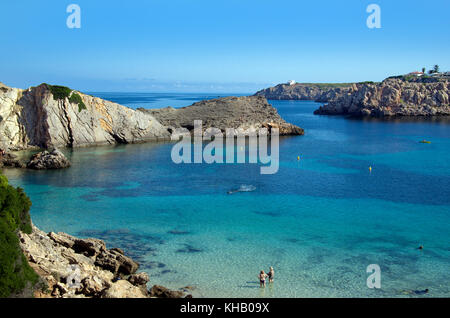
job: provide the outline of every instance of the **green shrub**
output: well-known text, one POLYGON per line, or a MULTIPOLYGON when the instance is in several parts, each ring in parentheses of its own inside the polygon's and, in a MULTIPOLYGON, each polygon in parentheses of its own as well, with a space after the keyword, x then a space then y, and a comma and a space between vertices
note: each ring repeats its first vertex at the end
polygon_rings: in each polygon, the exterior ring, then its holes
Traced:
POLYGON ((83 109, 87 109, 86 106, 83 101, 80 95, 79 94, 74 92, 69 99, 69 102, 76 104, 78 104, 79 111, 80 113, 83 109))
POLYGON ((64 86, 52 85, 46 84, 46 85, 51 92, 55 100, 64 100, 65 98, 69 98, 69 102, 78 105, 78 109, 80 113, 83 109, 87 109, 80 95, 69 88, 64 86))
POLYGON ((72 90, 69 88, 64 86, 52 85, 46 84, 49 89, 51 92, 55 100, 62 100, 69 97, 72 90))
POLYGON ((15 293, 19 293, 26 287, 32 287, 38 282, 39 277, 29 265, 20 247, 17 232, 19 230, 26 233, 31 233, 32 229, 29 211, 32 203, 21 188, 15 188, 9 185, 7 178, 0 174, 0 297, 7 297, 15 293))

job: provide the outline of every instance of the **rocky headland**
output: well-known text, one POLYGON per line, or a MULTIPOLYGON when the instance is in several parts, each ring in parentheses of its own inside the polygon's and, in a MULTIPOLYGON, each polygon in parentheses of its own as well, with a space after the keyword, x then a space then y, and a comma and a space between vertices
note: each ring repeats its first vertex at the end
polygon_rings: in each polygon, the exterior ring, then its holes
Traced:
POLYGON ((351 83, 338 83, 334 84, 322 83, 297 83, 292 85, 288 84, 281 84, 265 89, 258 91, 254 96, 261 96, 271 100, 312 100, 318 102, 327 102, 333 100, 349 91, 353 84, 351 83))
POLYGON ((194 126, 194 120, 203 120, 204 128, 215 127, 220 129, 234 128, 238 131, 250 128, 279 128, 281 135, 302 135, 304 130, 296 126, 285 122, 264 97, 230 97, 199 102, 181 109, 167 108, 159 110, 133 109, 79 92, 66 87, 44 84, 24 90, 10 87, 2 84, 0 88, 0 148, 12 151, 28 149, 48 149, 68 147, 72 148, 97 145, 123 143, 132 143, 173 139, 173 129, 184 127, 189 128, 194 126))
POLYGON ((370 116, 374 117, 395 116, 429 116, 450 115, 450 106, 449 102, 450 84, 447 80, 443 80, 431 82, 409 81, 392 78, 377 84, 356 84, 347 92, 325 104, 315 111, 315 114, 336 115, 370 116))
POLYGON ((120 143, 131 143, 164 139, 170 139, 170 134, 165 127, 149 114, 133 110, 124 106, 72 90, 66 87, 43 84, 25 90, 4 86, 0 87, 0 148, 12 150, 18 150, 38 148, 46 149, 56 147, 76 147, 120 143))
POLYGON ((258 132, 260 128, 266 128, 270 131, 273 128, 279 128, 279 135, 303 135, 304 131, 301 128, 284 121, 273 106, 268 103, 267 99, 261 96, 248 96, 244 97, 227 97, 218 99, 206 100, 195 103, 193 105, 177 109, 170 107, 159 109, 144 109, 140 108, 139 110, 154 117, 162 124, 170 129, 185 128, 191 132, 194 128, 194 120, 201 120, 203 130, 210 128, 215 128, 219 129, 224 133, 227 128, 234 128, 234 134, 243 133, 250 130, 254 130, 258 132))
POLYGON ((325 104, 313 113, 324 115, 343 115, 381 117, 406 116, 435 116, 450 115, 449 98, 449 81, 448 76, 434 77, 395 76, 386 79, 379 83, 370 82, 354 83, 320 84, 282 84, 259 91, 255 95, 277 100, 311 100, 325 104))

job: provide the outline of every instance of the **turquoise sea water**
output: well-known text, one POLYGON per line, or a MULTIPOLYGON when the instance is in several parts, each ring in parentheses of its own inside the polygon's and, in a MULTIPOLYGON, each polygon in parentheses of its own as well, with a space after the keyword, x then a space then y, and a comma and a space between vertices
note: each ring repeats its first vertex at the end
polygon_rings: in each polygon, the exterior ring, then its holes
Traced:
MULTIPOLYGON (((229 297, 414 297, 404 291, 430 288, 428 296, 449 297, 450 291, 450 123, 444 120, 367 121, 312 115, 317 103, 305 101, 270 101, 286 120, 305 128, 305 136, 280 138, 280 169, 276 175, 261 175, 258 164, 204 164, 176 165, 170 160, 171 143, 162 143, 90 148, 65 151, 74 165, 68 170, 38 172, 32 171, 4 170, 12 183, 24 187, 33 202, 32 217, 35 224, 46 231, 63 231, 77 236, 102 238, 112 247, 121 247, 141 263, 141 268, 150 274, 152 284, 161 284, 171 288, 195 286, 195 296, 229 297), (366 266, 377 263, 381 269, 381 289, 376 290, 366 287, 366 266), (272 265, 276 272, 275 283, 264 289, 259 288, 257 276, 261 269, 267 270, 272 265), (257 190, 228 195, 227 191, 251 184, 257 190), (431 144, 418 143, 423 139, 431 140, 431 144)), ((143 94, 136 102, 135 95, 100 95, 134 108, 141 107, 143 98, 147 107, 160 107, 170 105, 185 106, 206 96, 192 96, 184 101, 182 95, 143 94)))

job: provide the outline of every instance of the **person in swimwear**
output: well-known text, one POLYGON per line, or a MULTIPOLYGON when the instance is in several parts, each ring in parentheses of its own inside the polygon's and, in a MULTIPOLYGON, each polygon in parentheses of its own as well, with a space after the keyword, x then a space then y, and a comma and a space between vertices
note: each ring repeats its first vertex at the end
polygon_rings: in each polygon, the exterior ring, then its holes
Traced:
POLYGON ((274 271, 273 267, 270 267, 270 269, 267 276, 268 276, 269 280, 269 283, 273 283, 274 279, 274 271))
POLYGON ((266 279, 268 275, 266 274, 265 274, 264 270, 261 270, 260 274, 258 276, 260 283, 260 287, 265 287, 266 283, 266 279))

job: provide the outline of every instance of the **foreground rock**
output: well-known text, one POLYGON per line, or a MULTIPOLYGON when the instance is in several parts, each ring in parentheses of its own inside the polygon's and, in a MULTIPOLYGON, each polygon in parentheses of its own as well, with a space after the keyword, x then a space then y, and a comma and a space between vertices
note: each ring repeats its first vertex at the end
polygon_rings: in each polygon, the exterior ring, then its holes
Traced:
POLYGON ((171 129, 186 128, 191 132, 194 128, 194 120, 201 120, 203 125, 203 130, 213 127, 219 129, 224 133, 226 128, 231 128, 235 130, 235 133, 252 129, 258 130, 262 128, 278 128, 281 135, 303 135, 304 131, 301 128, 286 122, 282 119, 275 108, 270 105, 264 97, 258 96, 251 96, 247 97, 229 97, 198 102, 190 106, 177 109, 171 107, 160 109, 138 109, 143 112, 152 115, 160 122, 171 129))
POLYGON ((20 245, 31 266, 46 282, 48 286, 48 293, 37 293, 36 297, 60 297, 69 298, 90 297, 113 298, 139 298, 150 297, 146 285, 150 281, 147 273, 136 273, 139 265, 130 258, 124 255, 120 249, 107 249, 104 242, 95 238, 83 239, 77 238, 64 233, 45 233, 33 226, 32 234, 19 233, 20 245))
POLYGON ((27 165, 27 168, 32 169, 38 170, 49 169, 60 169, 70 167, 70 163, 68 159, 60 151, 56 149, 50 152, 44 151, 33 155, 27 165))
POLYGON ((27 166, 22 161, 18 159, 16 155, 10 153, 6 153, 4 154, 0 154, 0 168, 5 167, 20 168, 24 168, 27 166))
POLYGON ((450 115, 450 107, 449 103, 450 85, 447 80, 440 80, 432 82, 413 82, 392 78, 377 84, 363 84, 353 85, 351 90, 316 110, 315 114, 339 115, 370 116, 425 116, 450 115))
POLYGON ((61 147, 77 147, 103 144, 126 143, 131 143, 163 139, 170 139, 170 135, 166 128, 150 115, 107 101, 75 91, 65 87, 42 84, 25 90, 8 87, 4 85, 0 85, 0 148, 12 150, 61 147))

